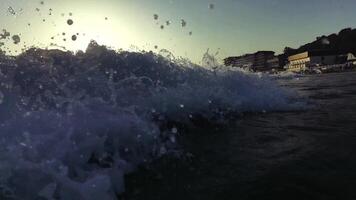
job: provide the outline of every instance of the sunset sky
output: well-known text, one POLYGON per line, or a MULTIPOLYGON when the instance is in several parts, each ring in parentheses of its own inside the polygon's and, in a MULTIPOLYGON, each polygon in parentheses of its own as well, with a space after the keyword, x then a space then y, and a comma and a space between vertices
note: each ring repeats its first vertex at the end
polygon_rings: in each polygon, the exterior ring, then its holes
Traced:
POLYGON ((178 56, 186 57, 198 63, 208 48, 213 52, 219 51, 219 58, 262 50, 273 50, 278 53, 282 51, 285 46, 296 47, 313 40, 319 35, 337 32, 343 28, 356 26, 355 0, 238 0, 81 0, 43 0, 43 4, 38 0, 1 0, 0 11, 0 28, 8 30, 12 35, 20 34, 21 42, 15 46, 10 40, 4 45, 13 51, 21 49, 25 45, 33 45, 45 47, 52 43, 64 46, 71 50, 84 49, 91 39, 114 48, 149 50, 157 51, 161 49, 166 49, 178 56), (75 22, 71 26, 66 23, 70 18, 75 22), (77 34, 77 40, 72 42, 71 37, 77 34), (182 27, 181 20, 186 21, 186 26, 182 27), (158 14, 158 20, 154 20, 154 14, 158 14), (9 11, 9 7, 13 8, 13 12, 9 11), (165 29, 160 29, 163 24, 165 29), (169 19, 170 25, 166 24, 169 19))

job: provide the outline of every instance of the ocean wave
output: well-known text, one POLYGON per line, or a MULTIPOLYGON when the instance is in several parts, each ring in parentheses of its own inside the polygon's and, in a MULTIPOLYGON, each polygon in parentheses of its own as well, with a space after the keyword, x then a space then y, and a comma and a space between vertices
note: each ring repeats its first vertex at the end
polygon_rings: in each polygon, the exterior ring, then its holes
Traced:
POLYGON ((0 156, 1 160, 0 173, 0 198, 37 199, 41 197, 47 199, 116 199, 118 195, 124 191, 124 175, 132 171, 139 165, 175 151, 178 145, 176 140, 181 130, 173 124, 162 126, 166 122, 189 123, 198 117, 206 119, 216 124, 226 120, 227 116, 235 113, 281 111, 299 109, 304 105, 295 100, 295 94, 280 87, 270 78, 236 71, 224 70, 210 70, 181 59, 176 59, 171 53, 163 51, 159 56, 151 52, 118 52, 99 45, 93 41, 89 45, 87 51, 74 53, 57 50, 30 49, 16 57, 2 56, 0 60, 0 156))

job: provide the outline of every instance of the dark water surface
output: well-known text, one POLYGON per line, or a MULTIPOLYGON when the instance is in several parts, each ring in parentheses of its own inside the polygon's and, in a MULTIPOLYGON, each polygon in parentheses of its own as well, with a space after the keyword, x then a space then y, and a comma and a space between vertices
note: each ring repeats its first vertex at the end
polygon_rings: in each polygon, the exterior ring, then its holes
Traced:
POLYGON ((302 77, 297 79, 279 81, 282 86, 296 90, 314 104, 314 108, 296 112, 290 112, 255 114, 250 114, 243 117, 226 127, 204 127, 188 130, 192 134, 185 135, 182 142, 184 150, 192 154, 183 160, 168 158, 159 160, 150 167, 143 168, 136 173, 129 175, 126 180, 127 191, 123 199, 228 199, 347 199, 356 199, 356 72, 316 75, 302 77))

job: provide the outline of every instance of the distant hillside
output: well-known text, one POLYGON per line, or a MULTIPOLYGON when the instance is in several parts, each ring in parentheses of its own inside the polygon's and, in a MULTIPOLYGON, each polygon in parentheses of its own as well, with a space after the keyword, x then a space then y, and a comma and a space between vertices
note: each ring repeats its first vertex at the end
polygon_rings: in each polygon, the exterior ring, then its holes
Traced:
POLYGON ((286 47, 284 50, 285 56, 289 56, 295 54, 311 50, 331 50, 336 51, 340 53, 352 53, 356 54, 356 29, 348 28, 342 30, 337 34, 332 34, 328 36, 323 36, 319 37, 314 41, 310 43, 306 44, 302 46, 297 49, 289 48, 291 47, 286 47))

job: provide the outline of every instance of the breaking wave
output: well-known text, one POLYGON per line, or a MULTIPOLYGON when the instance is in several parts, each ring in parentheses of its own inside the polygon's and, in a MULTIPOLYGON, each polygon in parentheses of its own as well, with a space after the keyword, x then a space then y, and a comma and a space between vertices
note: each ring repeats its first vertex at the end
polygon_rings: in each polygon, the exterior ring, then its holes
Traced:
POLYGON ((166 154, 177 151, 176 139, 182 131, 173 122, 191 124, 195 118, 203 118, 212 123, 221 123, 236 113, 278 111, 296 109, 302 105, 294 101, 294 94, 288 92, 266 77, 224 70, 212 71, 183 60, 176 59, 164 51, 161 56, 148 52, 115 52, 92 41, 85 52, 72 53, 55 50, 30 49, 16 57, 0 55, 0 175, 0 199, 69 199, 97 200, 116 199, 124 190, 124 175, 130 172, 140 165, 166 154))

